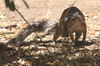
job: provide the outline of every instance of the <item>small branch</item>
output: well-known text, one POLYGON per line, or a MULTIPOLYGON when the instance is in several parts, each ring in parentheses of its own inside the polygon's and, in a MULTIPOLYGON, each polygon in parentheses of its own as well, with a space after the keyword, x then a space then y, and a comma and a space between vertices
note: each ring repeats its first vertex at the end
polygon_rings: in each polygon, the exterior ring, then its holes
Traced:
POLYGON ((25 21, 33 30, 36 35, 40 38, 40 41, 42 41, 42 38, 38 35, 36 31, 34 30, 37 30, 33 28, 35 27, 32 27, 29 23, 23 16, 17 9, 15 9, 25 21))
POLYGON ((77 0, 75 0, 70 6, 66 14, 69 12, 71 7, 75 4, 77 0))
POLYGON ((7 29, 12 28, 16 28, 18 26, 16 25, 8 25, 6 26, 0 26, 0 28, 4 28, 7 29))

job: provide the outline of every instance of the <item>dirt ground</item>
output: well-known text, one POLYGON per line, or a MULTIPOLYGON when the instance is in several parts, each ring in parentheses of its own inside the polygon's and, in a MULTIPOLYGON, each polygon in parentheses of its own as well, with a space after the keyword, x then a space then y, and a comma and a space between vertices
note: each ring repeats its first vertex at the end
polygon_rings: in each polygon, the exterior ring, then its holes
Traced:
MULTIPOLYGON (((35 0, 27 1, 25 0, 27 3, 29 7, 28 9, 25 4, 24 4, 22 0, 14 0, 15 5, 17 8, 27 20, 27 21, 32 22, 36 20, 46 19, 53 20, 57 22, 58 22, 64 9, 68 8, 74 1, 75 0, 65 0, 67 1, 61 0, 42 0, 44 1, 39 0, 35 0)), ((86 0, 79 0, 73 5, 79 8, 84 14, 86 19, 87 26, 88 28, 87 27, 88 32, 87 37, 91 36, 91 37, 95 39, 95 37, 100 36, 100 17, 99 19, 100 15, 100 7, 99 9, 100 5, 100 1, 98 0, 90 0, 92 1, 86 0)), ((22 27, 23 25, 21 24, 25 24, 25 22, 19 14, 15 11, 13 12, 9 10, 9 9, 5 7, 5 4, 3 0, 1 0, 0 3, 1 4, 3 4, 0 7, 0 24, 1 26, 6 25, 18 23, 17 24, 20 28, 24 28, 22 27)))
MULTIPOLYGON (((56 21, 54 22, 58 22, 64 9, 68 8, 74 1, 75 0, 25 0, 27 3, 29 7, 28 9, 25 4, 24 5, 23 0, 13 0, 17 9, 21 12, 21 13, 30 23, 35 21, 38 20, 46 19, 56 21)), ((94 43, 94 44, 90 46, 86 46, 85 48, 90 49, 100 49, 100 0, 77 0, 75 4, 73 5, 79 8, 83 13, 85 15, 87 27, 87 36, 86 41, 96 41, 97 43, 94 43), (95 47, 93 46, 96 44, 98 44, 95 47)), ((17 27, 12 29, 10 29, 0 28, 0 41, 1 43, 5 43, 11 39, 12 38, 16 36, 19 32, 26 24, 25 22, 19 14, 15 11, 10 11, 9 8, 6 8, 4 0, 0 0, 0 26, 5 26, 17 24, 17 27)), ((49 40, 52 40, 52 35, 50 35, 49 38, 49 40)), ((31 38, 27 38, 30 40, 31 40, 31 38)), ((100 61, 100 58, 99 59, 100 61)))

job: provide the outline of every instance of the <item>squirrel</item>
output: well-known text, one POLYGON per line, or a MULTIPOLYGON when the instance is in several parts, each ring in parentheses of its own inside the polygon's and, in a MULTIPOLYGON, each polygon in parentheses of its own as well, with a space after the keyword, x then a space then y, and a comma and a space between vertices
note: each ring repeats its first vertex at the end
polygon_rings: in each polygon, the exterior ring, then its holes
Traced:
POLYGON ((77 43, 79 38, 80 38, 80 37, 83 32, 83 38, 82 42, 84 42, 86 38, 86 31, 87 33, 86 27, 85 18, 82 12, 76 7, 72 6, 73 7, 70 7, 64 10, 59 21, 59 24, 58 24, 54 34, 53 40, 55 43, 60 35, 63 37, 70 37, 72 41, 72 42, 76 44, 77 43), (74 37, 73 32, 74 34, 75 32, 75 40, 74 37))

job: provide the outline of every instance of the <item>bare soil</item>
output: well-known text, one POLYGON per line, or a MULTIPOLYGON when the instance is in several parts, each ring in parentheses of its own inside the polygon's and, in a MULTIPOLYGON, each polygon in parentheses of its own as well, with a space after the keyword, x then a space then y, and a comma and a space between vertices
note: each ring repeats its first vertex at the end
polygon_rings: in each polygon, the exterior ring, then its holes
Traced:
MULTIPOLYGON (((77 0, 77 2, 73 5, 79 8, 83 13, 85 15, 87 27, 87 36, 86 40, 89 44, 90 41, 90 45, 79 47, 74 47, 71 45, 64 43, 63 43, 59 41, 64 39, 60 38, 58 42, 59 46, 60 47, 56 47, 49 44, 51 43, 49 42, 48 44, 48 42, 44 44, 45 43, 40 43, 39 41, 35 41, 33 36, 35 35, 34 33, 27 38, 23 44, 27 45, 26 46, 22 46, 20 49, 16 50, 11 48, 9 50, 6 46, 5 48, 6 41, 7 42, 17 35, 21 29, 23 29, 27 25, 20 15, 15 11, 10 11, 9 8, 6 8, 4 0, 0 0, 0 5, 1 3, 0 10, 0 26, 17 25, 17 27, 15 28, 10 28, 4 29, 6 28, 0 28, 0 65, 2 64, 3 66, 8 65, 10 64, 11 66, 15 65, 16 66, 20 65, 31 66, 37 66, 43 65, 48 66, 67 66, 65 65, 74 66, 76 65, 70 65, 74 63, 77 65, 75 66, 79 65, 81 66, 81 64, 88 66, 92 63, 92 65, 97 66, 99 66, 100 60, 100 0, 77 0), (55 53, 53 53, 54 51, 54 47, 55 47, 55 53), (50 52, 46 49, 49 48, 50 52), (40 64, 40 65, 38 63, 38 59, 40 64), (34 46, 38 46, 39 47, 34 47, 34 46), (8 49, 3 49, 6 48, 8 49)), ((59 22, 59 19, 64 9, 68 8, 74 1, 75 0, 25 0, 29 7, 28 9, 22 0, 13 0, 15 4, 16 7, 27 20, 29 23, 33 22, 37 20, 41 20, 45 19, 52 20, 56 22, 59 22)), ((52 40, 53 34, 43 38, 44 41, 50 41, 52 40)), ((39 35, 41 35, 40 33, 39 35)))

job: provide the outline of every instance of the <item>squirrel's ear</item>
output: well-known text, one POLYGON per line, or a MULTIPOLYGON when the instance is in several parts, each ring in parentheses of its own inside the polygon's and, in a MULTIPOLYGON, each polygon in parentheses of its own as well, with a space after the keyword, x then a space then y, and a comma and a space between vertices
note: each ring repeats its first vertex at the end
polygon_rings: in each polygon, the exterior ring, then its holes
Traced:
POLYGON ((64 18, 65 23, 68 19, 67 16, 66 18, 64 18))

